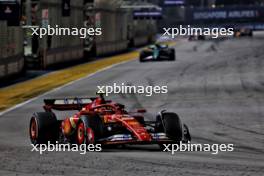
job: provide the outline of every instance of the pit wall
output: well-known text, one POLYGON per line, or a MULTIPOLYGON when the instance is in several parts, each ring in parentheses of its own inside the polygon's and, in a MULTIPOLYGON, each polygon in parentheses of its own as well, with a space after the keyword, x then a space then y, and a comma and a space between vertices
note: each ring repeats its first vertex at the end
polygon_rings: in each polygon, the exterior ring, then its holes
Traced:
POLYGON ((23 50, 23 46, 22 29, 19 27, 13 27, 7 26, 7 25, 6 21, 0 21, 0 79, 6 78, 13 75, 19 74, 23 70, 24 66, 23 50))
MULTIPOLYGON (((48 66, 69 61, 79 60, 83 58, 83 39, 77 36, 57 36, 53 35, 50 40, 46 35, 43 39, 39 39, 40 43, 39 56, 41 59, 41 68, 45 68, 48 66)), ((49 13, 49 25, 55 27, 55 25, 59 25, 59 27, 64 27, 71 28, 75 27, 79 28, 83 27, 83 0, 77 0, 71 1, 71 9, 70 16, 64 17, 62 15, 62 7, 61 0, 41 0, 39 5, 41 10, 38 10, 38 18, 39 16, 38 22, 41 27, 42 23, 42 9, 48 9, 49 13)))

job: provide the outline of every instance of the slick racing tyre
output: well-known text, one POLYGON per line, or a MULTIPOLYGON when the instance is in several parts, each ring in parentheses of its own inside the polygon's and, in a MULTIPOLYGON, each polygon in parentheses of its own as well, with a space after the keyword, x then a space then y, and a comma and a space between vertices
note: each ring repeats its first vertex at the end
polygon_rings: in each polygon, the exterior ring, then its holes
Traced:
POLYGON ((101 138, 103 135, 103 123, 101 119, 98 115, 94 114, 90 114, 92 115, 86 115, 81 117, 79 122, 77 126, 76 137, 76 142, 78 145, 85 144, 95 144, 97 140, 101 138))
POLYGON ((188 143, 188 141, 191 141, 191 137, 188 126, 185 124, 183 124, 183 134, 184 138, 183 141, 184 143, 188 143))
POLYGON ((165 132, 166 136, 170 138, 172 140, 176 142, 178 142, 182 141, 183 135, 183 129, 181 121, 179 117, 176 113, 168 112, 163 112, 157 116, 156 123, 156 127, 155 127, 157 132, 165 132))
POLYGON ((141 62, 145 62, 145 60, 144 60, 146 56, 145 52, 144 51, 140 53, 140 56, 139 61, 141 62))
POLYGON ((142 51, 140 54, 139 62, 140 61, 141 62, 145 62, 146 61, 145 58, 152 55, 152 53, 147 51, 142 51))
POLYGON ((175 53, 175 49, 171 49, 170 52, 170 53, 169 57, 171 61, 175 61, 176 60, 175 57, 176 59, 175 53))
POLYGON ((53 113, 49 112, 36 112, 38 113, 34 113, 30 121, 29 131, 30 139, 33 145, 34 144, 43 144, 48 143, 49 140, 51 143, 55 143, 55 142, 58 138, 59 134, 59 130, 57 121, 56 117, 53 113))

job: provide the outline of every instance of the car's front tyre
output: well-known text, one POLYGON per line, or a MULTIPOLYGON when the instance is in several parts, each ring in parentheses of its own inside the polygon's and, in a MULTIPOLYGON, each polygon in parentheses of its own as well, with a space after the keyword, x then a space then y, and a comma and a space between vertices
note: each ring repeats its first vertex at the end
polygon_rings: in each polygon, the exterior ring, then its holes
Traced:
POLYGON ((169 57, 171 61, 175 61, 176 60, 175 49, 171 49, 170 52, 169 57))
MULTIPOLYGON (((170 112, 162 111, 157 115, 156 119, 156 123, 155 128, 156 132, 164 132, 168 138, 172 140, 175 143, 186 142, 191 141, 191 136, 188 128, 187 125, 183 124, 182 123, 180 118, 176 113, 170 112)), ((163 144, 159 145, 162 146, 162 145, 163 144)))
POLYGON ((81 117, 77 126, 76 137, 76 142, 78 145, 85 144, 95 144, 97 140, 101 138, 103 135, 103 123, 101 119, 98 115, 94 114, 89 114, 91 115, 85 115, 81 117))
POLYGON ((139 61, 141 62, 145 62, 146 53, 143 51, 140 53, 139 61))

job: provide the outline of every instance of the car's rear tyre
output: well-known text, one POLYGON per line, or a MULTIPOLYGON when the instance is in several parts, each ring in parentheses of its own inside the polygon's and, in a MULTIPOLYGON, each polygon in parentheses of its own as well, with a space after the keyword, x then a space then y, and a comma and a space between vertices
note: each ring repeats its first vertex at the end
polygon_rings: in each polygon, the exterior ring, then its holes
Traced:
POLYGON ((103 135, 103 123, 101 119, 98 115, 94 114, 89 114, 91 115, 85 115, 81 117, 79 122, 77 126, 76 137, 76 143, 80 145, 83 144, 95 144, 103 135))
POLYGON ((34 113, 30 121, 29 131, 30 139, 32 144, 42 144, 50 142, 53 143, 58 139, 59 133, 58 123, 56 117, 53 113, 49 112, 36 112, 38 113, 34 113))

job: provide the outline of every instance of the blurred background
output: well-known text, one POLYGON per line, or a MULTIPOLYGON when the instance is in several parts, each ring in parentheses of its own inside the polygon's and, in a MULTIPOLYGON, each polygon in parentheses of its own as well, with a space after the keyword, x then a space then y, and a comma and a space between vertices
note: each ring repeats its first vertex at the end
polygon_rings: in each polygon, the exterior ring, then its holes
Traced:
POLYGON ((163 27, 176 27, 180 25, 188 25, 206 27, 231 27, 235 28, 235 35, 253 35, 253 31, 264 30, 264 0, 73 0, 0 0, 0 79, 6 78, 28 70, 45 70, 50 66, 73 61, 88 61, 97 56, 101 56, 119 53, 140 46, 155 42, 159 33, 163 33, 163 27), (46 36, 40 40, 37 36, 31 36, 32 30, 23 26, 33 26, 43 27, 59 25, 61 27, 75 27, 80 28, 84 26, 89 27, 101 27, 104 35, 95 37, 91 36, 83 40, 78 37, 72 36, 46 36))

